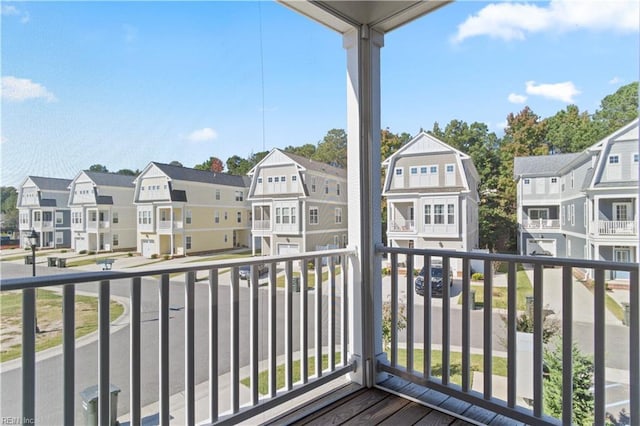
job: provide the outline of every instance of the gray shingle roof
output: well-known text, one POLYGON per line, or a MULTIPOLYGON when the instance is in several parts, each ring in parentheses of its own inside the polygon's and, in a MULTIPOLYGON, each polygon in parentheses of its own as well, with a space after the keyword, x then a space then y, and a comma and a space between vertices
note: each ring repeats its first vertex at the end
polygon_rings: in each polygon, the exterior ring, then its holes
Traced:
POLYGON ((156 162, 151 162, 169 177, 176 180, 190 181, 239 187, 242 188, 246 188, 250 186, 250 179, 245 176, 239 176, 222 173, 216 173, 184 167, 165 164, 156 162))
POLYGON ((98 196, 96 202, 99 205, 113 205, 113 198, 110 196, 98 196))
POLYGON ((569 163, 581 155, 581 153, 568 153, 566 154, 559 154, 539 156, 517 157, 514 160, 514 177, 525 176, 541 176, 558 174, 561 168, 569 163))
POLYGON ((283 151, 281 151, 282 153, 290 158, 308 170, 312 170, 338 176, 346 179, 347 173, 346 169, 341 168, 332 166, 322 162, 311 160, 305 157, 283 151))
POLYGON ((47 177, 29 176, 29 180, 30 178, 40 190, 68 191, 68 186, 71 184, 71 180, 67 179, 53 178, 47 177))
POLYGON ((107 173, 97 172, 85 170, 84 173, 92 180, 98 185, 111 186, 123 187, 127 187, 134 188, 133 180, 135 179, 135 176, 131 176, 123 175, 112 173, 107 173))

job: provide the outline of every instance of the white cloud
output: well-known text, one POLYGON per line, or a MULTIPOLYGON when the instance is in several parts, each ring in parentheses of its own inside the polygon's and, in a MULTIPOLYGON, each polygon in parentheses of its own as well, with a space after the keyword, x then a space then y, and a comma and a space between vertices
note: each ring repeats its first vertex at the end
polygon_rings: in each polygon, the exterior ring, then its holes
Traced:
POLYGON ((581 93, 571 81, 551 84, 543 84, 545 83, 538 84, 534 81, 526 81, 526 93, 530 95, 536 95, 551 99, 559 100, 568 103, 574 103, 573 97, 581 93))
POLYGON ((539 6, 527 3, 500 3, 490 4, 482 9, 475 15, 468 17, 458 28, 457 34, 453 38, 453 42, 461 42, 467 38, 484 35, 508 41, 525 39, 527 34, 545 31, 555 31, 559 32, 586 29, 587 30, 605 30, 619 32, 638 32, 640 28, 640 3, 636 0, 627 0, 609 1, 605 3, 598 1, 553 0, 546 6, 539 6))
POLYGON ((614 85, 622 82, 623 81, 620 77, 616 76, 609 80, 609 84, 614 85))
POLYGON ((28 79, 19 78, 11 76, 2 77, 1 83, 2 91, 2 98, 11 101, 20 102, 32 99, 44 99, 50 102, 57 101, 56 97, 45 87, 28 79))
POLYGON ((0 10, 1 14, 7 16, 16 16, 20 18, 20 23, 26 23, 30 21, 30 16, 28 12, 19 10, 19 9, 12 5, 7 5, 3 4, 0 10))
POLYGON ((508 96, 508 101, 515 104, 521 104, 527 101, 527 96, 517 94, 513 93, 510 93, 508 96))
POLYGON ((204 129, 199 129, 192 132, 187 136, 187 140, 194 142, 202 142, 209 141, 213 140, 217 138, 217 133, 214 129, 210 128, 202 128, 204 129))

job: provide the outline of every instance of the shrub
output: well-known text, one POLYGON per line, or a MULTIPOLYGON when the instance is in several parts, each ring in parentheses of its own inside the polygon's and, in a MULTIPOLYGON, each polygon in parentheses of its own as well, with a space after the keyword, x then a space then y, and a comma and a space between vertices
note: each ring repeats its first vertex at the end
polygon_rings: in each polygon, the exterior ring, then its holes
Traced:
POLYGON ((128 257, 133 257, 133 253, 129 252, 127 254, 128 257))
POLYGON ((164 260, 168 260, 172 257, 170 255, 166 254, 164 256, 163 254, 163 258, 164 260))
MULTIPOLYGON (((391 301, 384 301, 382 307, 382 336, 385 351, 388 350, 391 342, 391 334, 393 325, 391 321, 392 320, 391 309, 391 301)), ((404 300, 400 299, 398 303, 398 311, 396 328, 399 332, 407 327, 406 319, 407 320, 405 313, 405 305, 404 300)))
MULTIPOLYGON (((594 396, 590 389, 593 384, 594 367, 592 357, 582 354, 574 343, 572 347, 573 373, 573 419, 572 424, 579 425, 593 425, 594 396)), ((563 387, 562 378, 563 371, 562 358, 562 345, 560 341, 553 350, 545 350, 544 354, 545 378, 545 383, 543 387, 543 401, 546 413, 557 418, 562 418, 562 391, 563 387)))
POLYGON ((67 251, 68 250, 65 249, 61 250, 61 253, 67 253, 67 251))
POLYGON ((78 253, 82 255, 83 255, 87 254, 87 250, 80 250, 78 253))
POLYGON ((87 255, 94 255, 97 253, 94 251, 89 251, 88 250, 87 255))
POLYGON ((481 281, 485 278, 484 277, 483 273, 477 272, 472 274, 471 279, 475 281, 481 281))
POLYGON ((158 258, 158 254, 155 254, 155 253, 151 255, 151 259, 156 259, 158 258))
POLYGON ((387 276, 391 274, 391 268, 389 267, 383 267, 381 271, 381 272, 383 276, 387 276))

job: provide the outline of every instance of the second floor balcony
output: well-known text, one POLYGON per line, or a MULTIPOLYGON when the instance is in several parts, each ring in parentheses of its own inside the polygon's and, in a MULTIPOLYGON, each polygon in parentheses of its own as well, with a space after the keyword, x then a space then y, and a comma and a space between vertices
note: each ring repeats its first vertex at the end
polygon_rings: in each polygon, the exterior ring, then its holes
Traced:
POLYGON ((263 219, 265 220, 253 220, 252 230, 256 231, 267 231, 271 230, 271 220, 267 219, 263 219))
POLYGON ((158 220, 158 233, 171 233, 177 231, 182 231, 184 227, 183 221, 173 220, 158 220))
POLYGON ((522 224, 525 229, 530 230, 560 230, 560 219, 544 219, 540 218, 538 219, 525 219, 522 224))
POLYGON ((598 234, 608 236, 638 236, 637 226, 637 222, 632 220, 619 221, 607 220, 598 220, 593 228, 597 229, 598 234))
POLYGON ((400 220, 395 220, 389 223, 389 230, 393 232, 415 232, 416 228, 415 227, 415 220, 410 220, 398 219, 400 220))

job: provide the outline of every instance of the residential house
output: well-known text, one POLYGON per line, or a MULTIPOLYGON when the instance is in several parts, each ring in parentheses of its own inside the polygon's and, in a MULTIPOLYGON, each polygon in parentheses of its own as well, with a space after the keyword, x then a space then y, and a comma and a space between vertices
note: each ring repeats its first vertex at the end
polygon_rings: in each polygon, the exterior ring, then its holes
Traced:
POLYGON ((547 255, 561 257, 628 262, 638 262, 638 173, 638 118, 580 153, 516 158, 514 164, 514 174, 517 182, 518 198, 519 249, 521 254, 534 255, 547 255))
POLYGON ((249 184, 248 178, 172 165, 151 162, 134 181, 135 185, 134 202, 137 208, 137 250, 148 258, 157 255, 185 255, 198 252, 222 250, 250 246, 251 215, 247 195, 249 184))
POLYGON ((39 248, 71 247, 70 212, 68 205, 70 180, 57 178, 28 176, 19 187, 18 192, 17 206, 19 213, 19 228, 21 235, 21 246, 26 248, 30 245, 26 237, 32 229, 39 233, 39 248))
POLYGON ((249 198, 254 219, 252 233, 254 252, 260 247, 262 255, 270 255, 300 253, 328 248, 346 247, 347 241, 347 213, 346 170, 315 161, 277 149, 274 149, 248 173, 251 178, 249 198))
POLYGON ((109 251, 136 248, 136 208, 133 204, 134 185, 133 181, 135 177, 110 173, 105 173, 89 171, 82 171, 74 178, 69 187, 70 191, 69 204, 71 211, 72 248, 77 252, 84 251, 109 251))
MULTIPOLYGON (((427 133, 422 131, 381 164, 387 171, 383 188, 383 194, 387 203, 387 240, 390 247, 468 251, 478 248, 479 237, 478 226, 478 190, 479 176, 470 157, 427 133)), ((455 262, 451 266, 455 274, 461 273, 461 262, 455 262)), ((423 265, 419 260, 417 267, 423 265)))

